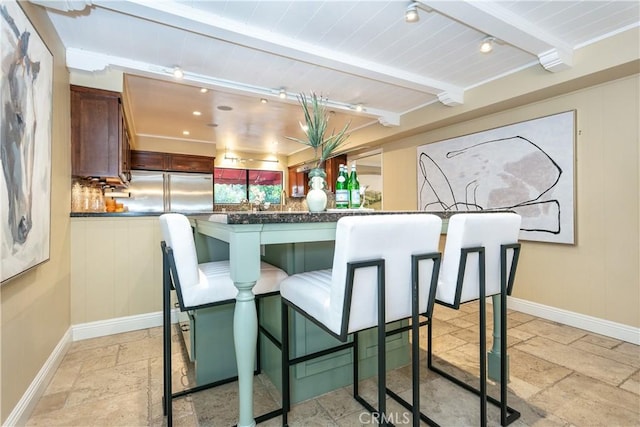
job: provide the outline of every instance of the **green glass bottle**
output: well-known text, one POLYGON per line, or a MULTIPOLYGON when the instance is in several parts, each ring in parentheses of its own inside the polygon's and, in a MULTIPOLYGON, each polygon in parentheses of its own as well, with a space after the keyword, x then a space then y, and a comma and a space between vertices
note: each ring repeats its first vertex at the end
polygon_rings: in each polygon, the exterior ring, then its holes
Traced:
POLYGON ((343 164, 339 164, 339 173, 338 177, 336 181, 335 192, 336 208, 341 209, 345 209, 349 207, 349 200, 348 179, 347 166, 343 164))
POLYGON ((348 184, 349 198, 349 208, 354 209, 360 207, 360 187, 359 182, 357 177, 356 166, 355 162, 353 162, 351 168, 351 172, 349 176, 348 184))

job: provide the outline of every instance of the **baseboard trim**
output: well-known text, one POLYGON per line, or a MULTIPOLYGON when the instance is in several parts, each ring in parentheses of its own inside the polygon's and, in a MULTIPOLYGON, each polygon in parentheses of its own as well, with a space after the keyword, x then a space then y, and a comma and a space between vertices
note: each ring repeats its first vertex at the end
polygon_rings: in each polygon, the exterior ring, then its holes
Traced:
MULTIPOLYGON (((73 341, 77 341, 120 333, 161 326, 163 321, 162 311, 149 313, 91 322, 74 325, 72 326, 73 336, 73 341)), ((177 319, 176 310, 172 310, 172 323, 176 323, 177 319)))
POLYGON ((613 338, 619 339, 636 345, 640 345, 640 328, 630 326, 557 308, 548 306, 533 302, 511 297, 509 297, 507 302, 508 308, 545 319, 568 325, 613 338))
POLYGON ((3 426, 17 426, 26 425, 29 417, 33 411, 40 398, 44 393, 70 346, 72 342, 72 331, 70 327, 60 340, 30 385, 5 421, 3 426))
MULTIPOLYGON (((72 342, 87 339, 100 337, 114 334, 161 326, 163 320, 162 311, 138 315, 72 325, 62 337, 40 370, 8 417, 2 425, 7 426, 18 426, 26 424, 37 403, 42 396, 67 352, 72 342)), ((172 323, 177 323, 177 316, 178 310, 172 310, 172 323)))

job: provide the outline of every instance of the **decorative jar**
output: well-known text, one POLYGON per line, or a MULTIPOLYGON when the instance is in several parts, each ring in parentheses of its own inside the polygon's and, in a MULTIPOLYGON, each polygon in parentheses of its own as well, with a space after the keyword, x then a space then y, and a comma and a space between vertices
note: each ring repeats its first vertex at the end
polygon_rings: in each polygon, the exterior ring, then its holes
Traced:
POLYGON ((327 188, 326 183, 326 172, 322 169, 318 168, 310 169, 309 176, 309 190, 306 196, 307 207, 310 212, 321 212, 325 211, 327 204, 327 196, 325 190, 327 188))

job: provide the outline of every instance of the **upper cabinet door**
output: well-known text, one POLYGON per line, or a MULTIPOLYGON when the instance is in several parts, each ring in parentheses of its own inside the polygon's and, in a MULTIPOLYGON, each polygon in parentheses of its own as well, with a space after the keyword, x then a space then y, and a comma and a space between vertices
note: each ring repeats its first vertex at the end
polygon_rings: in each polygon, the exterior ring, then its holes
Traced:
POLYGON ((184 172, 213 173, 215 157, 200 156, 196 155, 176 154, 160 152, 131 150, 131 168, 135 170, 150 170, 184 172))
POLYGON ((133 150, 131 152, 131 168, 135 170, 154 170, 163 171, 168 169, 168 156, 170 155, 160 152, 143 151, 133 150))
POLYGON ((125 152, 125 146, 124 136, 126 132, 125 124, 122 112, 120 93, 76 86, 71 85, 71 133, 72 155, 72 175, 84 177, 94 176, 124 179, 128 171, 128 156, 125 152))
POLYGON ((170 161, 169 170, 183 172, 191 172, 212 173, 214 165, 214 158, 210 157, 190 155, 172 154, 170 157, 170 161))
POLYGON ((335 193, 335 186, 339 173, 339 165, 347 163, 347 155, 340 155, 329 159, 325 160, 325 166, 327 189, 333 193, 335 193))

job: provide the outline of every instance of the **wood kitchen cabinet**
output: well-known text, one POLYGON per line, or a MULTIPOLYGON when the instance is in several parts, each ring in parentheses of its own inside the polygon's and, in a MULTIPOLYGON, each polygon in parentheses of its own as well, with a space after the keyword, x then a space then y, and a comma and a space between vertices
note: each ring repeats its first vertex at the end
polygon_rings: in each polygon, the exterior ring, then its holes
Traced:
POLYGON ((289 197, 297 198, 304 197, 308 190, 308 174, 303 171, 298 172, 296 167, 288 167, 288 191, 289 197))
POLYGON ((335 187, 336 181, 339 175, 339 164, 347 164, 347 155, 340 155, 329 159, 325 160, 325 167, 327 187, 330 192, 335 193, 335 187))
POLYGON ((152 170, 178 172, 211 173, 213 172, 215 157, 181 154, 176 154, 159 152, 131 150, 131 159, 132 169, 141 170, 152 170))
POLYGON ((120 93, 116 92, 71 85, 71 134, 72 156, 72 175, 80 177, 95 177, 116 179, 125 184, 130 180, 130 151, 128 130, 122 107, 122 98, 120 93))
MULTIPOLYGON (((297 171, 299 167, 293 166, 295 167, 289 167, 288 172, 289 184, 288 189, 290 197, 304 197, 308 191, 308 171, 297 171)), ((335 192, 335 185, 339 172, 339 165, 347 162, 347 155, 339 155, 325 161, 325 167, 327 187, 328 190, 333 193, 335 192)))
POLYGON ((214 158, 203 156, 175 154, 171 154, 169 158, 169 168, 171 171, 184 172, 191 172, 212 173, 214 165, 214 158))
POLYGON ((151 170, 164 171, 168 169, 168 161, 166 153, 158 152, 145 151, 131 150, 131 168, 135 170, 151 170))

